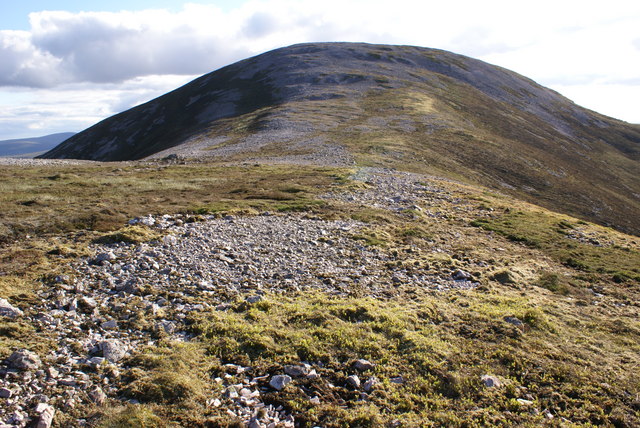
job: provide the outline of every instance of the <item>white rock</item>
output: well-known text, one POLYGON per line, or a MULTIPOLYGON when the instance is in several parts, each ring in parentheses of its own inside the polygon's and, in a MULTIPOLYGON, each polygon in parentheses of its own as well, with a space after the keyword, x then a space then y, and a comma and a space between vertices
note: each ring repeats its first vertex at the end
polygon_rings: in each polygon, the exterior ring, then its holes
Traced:
POLYGON ((36 426, 38 428, 50 428, 52 425, 55 413, 55 409, 50 405, 44 403, 40 403, 35 411, 40 414, 40 418, 36 426), (42 410, 40 411, 37 410, 39 408, 42 410))
POLYGON ((473 278, 471 274, 470 273, 460 269, 458 269, 452 274, 452 278, 455 280, 459 281, 463 280, 467 281, 472 279, 473 278))
POLYGON ((347 378, 347 383, 354 388, 357 389, 359 388, 361 383, 359 377, 356 375, 352 375, 347 378))
POLYGON ((365 359, 359 359, 354 362, 354 368, 355 368, 360 371, 364 371, 373 369, 376 365, 372 363, 365 359))
POLYGON ((274 376, 273 376, 269 383, 271 387, 279 391, 281 391, 292 379, 290 376, 286 375, 276 375, 274 376))
POLYGON ((10 318, 15 318, 23 315, 23 311, 16 307, 10 304, 6 299, 0 298, 0 316, 4 316, 10 318))
POLYGON ((95 257, 95 262, 98 263, 105 261, 113 261, 117 259, 117 256, 111 251, 108 252, 100 253, 95 257))

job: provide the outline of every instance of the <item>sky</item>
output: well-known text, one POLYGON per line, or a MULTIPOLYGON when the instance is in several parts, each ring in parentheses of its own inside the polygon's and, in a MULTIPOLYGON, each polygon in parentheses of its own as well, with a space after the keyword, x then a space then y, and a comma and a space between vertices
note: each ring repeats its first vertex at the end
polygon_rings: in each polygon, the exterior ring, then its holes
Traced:
POLYGON ((80 131, 107 117, 159 96, 202 75, 234 62, 276 48, 304 42, 344 41, 412 45, 449 50, 513 70, 557 91, 582 106, 631 123, 640 123, 640 0, 581 1, 567 0, 508 1, 500 0, 393 0, 240 0, 236 1, 118 0, 103 1, 75 0, 22 0, 0 2, 0 139, 34 137, 59 132, 80 131))

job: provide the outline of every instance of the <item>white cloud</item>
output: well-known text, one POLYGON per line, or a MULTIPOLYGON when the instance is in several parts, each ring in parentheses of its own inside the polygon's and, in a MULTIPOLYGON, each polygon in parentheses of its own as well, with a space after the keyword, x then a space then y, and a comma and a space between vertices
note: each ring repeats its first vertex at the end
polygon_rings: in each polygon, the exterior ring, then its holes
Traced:
POLYGON ((2 132, 0 140, 14 138, 30 137, 58 132, 80 131, 107 117, 149 100, 189 81, 196 76, 169 76, 150 76, 133 79, 123 84, 100 84, 78 83, 62 85, 54 89, 43 88, 34 90, 22 88, 10 88, 0 89, 0 128, 2 132))
MULTIPOLYGON (((203 74, 243 58, 275 48, 301 42, 322 41, 362 41, 374 43, 407 44, 444 49, 485 60, 511 69, 555 88, 574 88, 565 93, 580 93, 591 85, 632 85, 640 79, 640 1, 609 0, 604 6, 601 2, 542 0, 527 4, 502 0, 458 1, 397 0, 393 2, 377 0, 326 0, 322 2, 306 0, 251 0, 229 11, 207 4, 188 3, 177 13, 161 10, 74 13, 49 11, 30 14, 30 31, 0 31, 0 87, 45 88, 52 97, 60 90, 60 109, 69 109, 64 117, 72 117, 75 107, 79 118, 85 110, 95 111, 91 118, 102 118, 99 112, 111 112, 145 101, 144 97, 174 89, 168 86, 145 89, 156 76, 171 75, 193 76, 203 74), (103 103, 101 109, 85 109, 64 99, 70 87, 79 92, 85 91, 84 101, 93 106, 103 103), (106 99, 98 94, 107 84, 113 84, 106 99)), ((624 91, 614 91, 607 95, 606 88, 591 92, 593 97, 603 99, 602 106, 611 105, 614 98, 625 97, 624 91)), ((635 108, 626 119, 640 123, 640 112, 635 108)))

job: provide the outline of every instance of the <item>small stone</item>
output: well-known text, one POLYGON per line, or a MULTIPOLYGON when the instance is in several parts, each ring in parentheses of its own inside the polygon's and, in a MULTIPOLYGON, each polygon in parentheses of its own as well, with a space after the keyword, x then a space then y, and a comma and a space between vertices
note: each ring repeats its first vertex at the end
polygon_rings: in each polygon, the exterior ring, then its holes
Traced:
POLYGON ((172 321, 164 320, 162 320, 156 323, 156 330, 160 331, 161 332, 163 331, 168 334, 173 334, 176 330, 176 323, 172 321))
POLYGON ((201 281, 197 283, 197 287, 200 289, 205 290, 211 290, 215 289, 215 286, 209 281, 201 281))
POLYGON ((13 391, 7 388, 3 388, 0 388, 0 398, 4 398, 7 399, 12 397, 13 393, 13 391))
POLYGON ((360 359, 355 361, 353 365, 355 369, 361 371, 365 371, 373 369, 376 365, 372 363, 365 359, 360 359))
POLYGON ((248 428, 262 428, 262 426, 256 417, 254 417, 249 421, 248 428))
POLYGON ((97 386, 94 387, 94 388, 90 390, 88 394, 90 399, 95 403, 100 406, 104 404, 107 400, 107 396, 101 388, 97 386))
POLYGON ((320 405, 321 403, 321 401, 319 397, 317 396, 315 396, 310 399, 310 402, 315 405, 320 405))
POLYGON ((51 407, 45 403, 38 403, 35 408, 34 411, 39 414, 40 414, 47 410, 48 407, 51 407))
POLYGON ((379 382, 377 378, 375 377, 371 377, 364 383, 363 388, 365 392, 370 393, 373 389, 379 382))
POLYGON ((463 280, 467 281, 472 279, 472 275, 470 273, 460 269, 458 269, 452 273, 452 278, 457 281, 459 281, 463 280))
POLYGON ((126 356, 127 352, 126 346, 121 342, 116 340, 110 339, 111 340, 106 340, 99 343, 99 347, 102 351, 104 359, 105 358, 110 362, 116 362, 120 360, 126 356))
POLYGON ((140 218, 138 222, 146 226, 152 226, 156 223, 155 219, 152 216, 148 215, 150 216, 140 218))
POLYGON ((546 409, 541 413, 543 414, 545 418, 549 419, 553 419, 554 417, 554 415, 547 409, 546 409))
POLYGON ((286 375, 276 375, 274 376, 273 376, 269 383, 270 386, 279 391, 281 391, 292 379, 290 376, 286 375))
POLYGON ((502 271, 497 272, 490 277, 492 279, 502 284, 508 285, 509 284, 515 284, 516 280, 514 276, 511 272, 506 270, 502 270, 502 271))
POLYGON ((321 376, 315 371, 317 370, 313 369, 309 371, 309 372, 306 376, 307 379, 313 380, 318 378, 321 376))
POLYGON ((178 241, 176 237, 172 235, 167 235, 163 237, 163 244, 168 246, 172 246, 176 244, 177 244, 178 241))
POLYGON ((522 405, 529 406, 534 404, 533 401, 528 400, 519 398, 516 401, 520 404, 522 405))
POLYGON ((86 296, 82 296, 78 301, 78 306, 82 308, 93 309, 97 307, 98 306, 97 301, 93 298, 88 297, 86 296))
POLYGON ((37 370, 41 366, 41 362, 37 354, 33 352, 23 349, 14 352, 7 360, 10 368, 21 370, 37 370))
POLYGON ((87 359, 87 363, 91 365, 91 366, 98 367, 106 362, 106 358, 102 357, 96 357, 98 356, 94 357, 93 357, 88 360, 87 359))
POLYGON ((36 409, 36 413, 40 413, 40 418, 35 428, 51 428, 55 413, 55 409, 50 405, 44 403, 40 403, 36 409), (37 411, 39 407, 41 411, 37 411))
POLYGON ((100 263, 104 261, 109 261, 109 262, 113 261, 117 259, 116 255, 112 252, 104 252, 106 253, 101 253, 96 256, 94 261, 97 263, 100 263))
POLYGON ((513 325, 521 329, 524 329, 524 323, 519 319, 515 317, 511 316, 506 316, 505 318, 504 316, 504 321, 513 325))
POLYGON ((68 275, 59 275, 54 278, 54 282, 59 284, 68 283, 70 278, 69 277, 68 275))
POLYGON ((404 380, 402 376, 396 376, 398 377, 390 378, 390 382, 397 384, 403 384, 404 382, 404 380))
POLYGON ((258 302, 262 300, 262 297, 257 295, 253 296, 250 296, 245 299, 247 302, 248 303, 253 304, 258 302))
POLYGON ((233 386, 231 386, 226 389, 225 394, 228 398, 235 399, 239 398, 239 395, 235 387, 233 386))
POLYGON ((286 374, 291 376, 292 377, 299 377, 306 376, 309 372, 308 368, 304 366, 296 365, 285 365, 284 370, 286 374))
POLYGON ((77 380, 72 377, 68 377, 58 380, 58 384, 60 385, 74 387, 77 385, 77 380))
POLYGON ((117 321, 113 320, 109 320, 102 323, 101 326, 103 329, 108 330, 117 329, 118 325, 117 326, 117 321))
POLYGON ((356 375, 352 375, 347 378, 347 383, 354 388, 357 389, 359 388, 361 383, 359 377, 356 375))
POLYGON ((499 379, 495 376, 489 375, 482 375, 481 380, 485 386, 490 388, 494 387, 498 387, 502 386, 502 384, 499 379))
POLYGON ((15 411, 11 417, 9 422, 13 422, 14 426, 16 424, 20 424, 26 419, 27 415, 23 412, 19 411, 15 411))
POLYGON ((23 315, 23 311, 16 307, 10 304, 6 299, 0 298, 0 316, 11 318, 15 318, 23 315))

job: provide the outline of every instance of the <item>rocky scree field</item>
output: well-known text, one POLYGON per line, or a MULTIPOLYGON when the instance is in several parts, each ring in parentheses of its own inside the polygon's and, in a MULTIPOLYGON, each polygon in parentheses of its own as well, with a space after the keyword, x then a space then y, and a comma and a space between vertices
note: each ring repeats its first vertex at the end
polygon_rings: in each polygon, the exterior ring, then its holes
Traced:
POLYGON ((304 426, 636 426, 640 423, 639 332, 640 245, 637 237, 560 214, 487 190, 432 176, 385 169, 149 162, 75 163, 4 165, 1 172, 0 323, 0 423, 11 426, 304 426))

